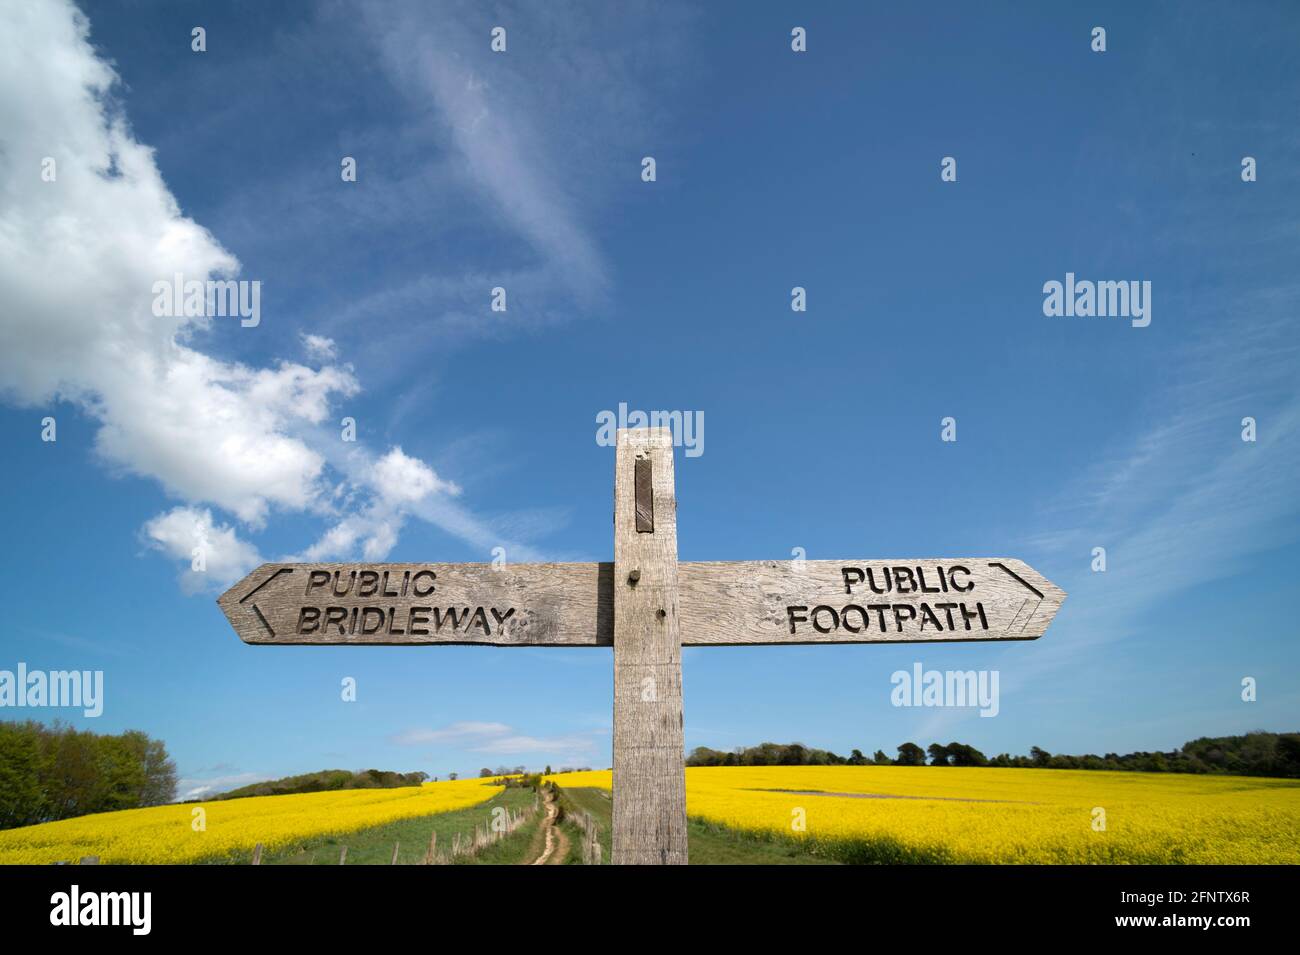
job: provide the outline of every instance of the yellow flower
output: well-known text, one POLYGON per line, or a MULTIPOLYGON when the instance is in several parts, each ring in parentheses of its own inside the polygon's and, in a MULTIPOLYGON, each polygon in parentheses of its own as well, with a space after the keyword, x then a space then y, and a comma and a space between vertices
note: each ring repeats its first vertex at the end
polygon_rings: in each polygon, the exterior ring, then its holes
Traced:
MULTIPOLYGON (((800 767, 693 767, 686 770, 688 815, 765 837, 803 841, 811 851, 847 861, 991 863, 1195 863, 1199 864, 1300 863, 1300 782, 1267 778, 1025 769, 868 766, 800 767)), ((560 786, 611 788, 609 771, 566 774, 554 777, 560 786)))
POLYGON ((341 834, 405 819, 471 807, 489 800, 504 789, 496 779, 469 779, 393 789, 359 789, 295 795, 265 796, 103 813, 0 832, 0 864, 46 864, 61 860, 73 862, 86 855, 99 856, 102 863, 180 863, 248 857, 258 842, 269 852, 316 836, 341 834))

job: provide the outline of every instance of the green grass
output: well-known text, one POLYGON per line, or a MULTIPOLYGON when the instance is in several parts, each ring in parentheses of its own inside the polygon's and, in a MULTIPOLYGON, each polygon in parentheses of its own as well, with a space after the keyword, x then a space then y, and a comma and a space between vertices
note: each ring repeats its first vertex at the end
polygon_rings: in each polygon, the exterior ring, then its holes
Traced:
POLYGON ((516 831, 498 842, 487 846, 474 856, 458 860, 457 864, 472 865, 516 865, 531 862, 534 855, 534 841, 544 818, 544 814, 540 809, 533 817, 516 831))
MULTIPOLYGON (((836 864, 824 858, 811 855, 797 846, 776 841, 760 839, 700 820, 688 819, 689 860, 692 865, 812 865, 836 864)), ((608 791, 592 788, 563 788, 560 797, 566 815, 585 811, 590 812, 598 825, 603 860, 609 862, 611 850, 610 843, 612 804, 608 791)), ((581 830, 571 823, 565 823, 572 845, 567 863, 581 863, 581 830)))
POLYGON ((582 864, 582 850, 583 830, 570 820, 571 816, 589 811, 599 827, 598 836, 602 849, 602 860, 607 864, 611 856, 611 827, 612 806, 608 792, 593 788, 558 788, 562 812, 561 825, 570 839, 570 850, 563 864, 582 864))
MULTIPOLYGON (((285 865, 338 865, 342 846, 348 847, 347 865, 391 864, 394 844, 399 843, 398 864, 416 864, 421 862, 428 848, 432 832, 437 831, 437 849, 442 856, 448 854, 455 833, 460 832, 463 839, 471 837, 475 827, 490 821, 493 808, 500 806, 516 811, 532 806, 535 796, 533 789, 509 788, 485 803, 470 808, 409 819, 344 834, 324 836, 263 856, 262 864, 285 865)), ((540 812, 533 819, 507 838, 481 851, 477 857, 464 861, 469 864, 511 864, 522 861, 541 818, 540 812)))
POLYGON ((825 857, 812 855, 799 846, 761 839, 701 820, 688 819, 689 856, 691 865, 817 865, 840 864, 825 857))

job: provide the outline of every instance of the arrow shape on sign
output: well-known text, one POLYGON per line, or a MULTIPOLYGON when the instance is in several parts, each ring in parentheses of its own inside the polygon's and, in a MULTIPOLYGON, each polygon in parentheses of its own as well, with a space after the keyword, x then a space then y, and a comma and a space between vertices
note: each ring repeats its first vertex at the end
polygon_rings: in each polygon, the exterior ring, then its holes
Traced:
MULTIPOLYGON (((246 602, 259 591, 276 579, 285 574, 293 574, 293 568, 282 567, 276 570, 238 601, 242 604, 246 602)), ((272 639, 276 636, 275 631, 265 617, 258 605, 254 603, 250 607, 256 614, 259 620, 272 639)))
POLYGON ((1006 628, 1008 633, 1019 633, 1023 631, 1031 619, 1044 598, 1043 594, 1010 569, 1000 562, 990 562, 990 566, 999 568, 1016 580, 1033 593, 1037 599, 1026 598, 1018 611, 1006 628), (1017 623, 1021 623, 1019 627, 1015 627, 1017 623))

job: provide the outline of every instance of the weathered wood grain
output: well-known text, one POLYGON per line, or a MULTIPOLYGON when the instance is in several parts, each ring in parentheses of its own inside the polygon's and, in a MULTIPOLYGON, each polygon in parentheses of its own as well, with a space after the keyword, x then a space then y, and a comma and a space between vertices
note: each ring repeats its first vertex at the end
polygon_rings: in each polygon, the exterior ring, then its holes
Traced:
POLYGON ((671 432, 665 429, 626 429, 618 431, 615 484, 614 644, 614 707, 612 857, 613 864, 687 864, 687 853, 676 529, 676 506, 671 432))
MULTIPOLYGON (((1023 562, 1012 558, 845 559, 841 560, 678 563, 679 607, 683 646, 1031 640, 1041 636, 1066 597, 1063 591, 1023 562), (791 625, 791 608, 801 607, 810 619, 791 625), (910 592, 900 593, 895 567, 907 570, 901 582, 910 592), (893 610, 900 605, 911 606, 913 614, 893 610)), ((490 565, 482 564, 265 564, 218 599, 241 639, 254 644, 442 644, 612 646, 614 629, 614 564, 602 563, 490 565), (312 570, 347 575, 360 570, 389 575, 390 582, 427 570, 437 573, 435 593, 422 597, 307 596, 304 592, 312 570), (302 607, 338 606, 350 611, 344 625, 323 625, 306 634, 299 631, 302 607), (367 616, 374 624, 382 611, 384 623, 375 633, 352 632, 352 608, 375 608, 367 616), (415 608, 426 608, 429 621, 415 634, 404 624, 415 608), (493 612, 514 611, 499 625, 493 612), (397 622, 389 625, 390 608, 397 622)))
POLYGON ((1066 597, 1065 592, 1021 561, 1008 558, 874 559, 680 563, 679 587, 684 645, 807 644, 1031 640, 1041 636, 1066 597))
POLYGON ((550 645, 611 645, 613 632, 612 563, 494 565, 486 563, 369 564, 355 563, 267 564, 260 567, 217 599, 221 608, 245 643, 275 645, 332 644, 373 645, 478 644, 505 646, 550 645), (372 594, 361 577, 362 573, 378 578, 372 594), (313 585, 322 575, 329 576, 326 586, 313 585))

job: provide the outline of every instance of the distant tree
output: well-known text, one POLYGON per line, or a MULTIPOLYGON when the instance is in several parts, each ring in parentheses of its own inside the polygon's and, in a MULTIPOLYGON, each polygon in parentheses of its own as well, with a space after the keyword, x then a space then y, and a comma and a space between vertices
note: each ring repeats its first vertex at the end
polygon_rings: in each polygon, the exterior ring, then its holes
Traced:
POLYGON ((1290 733, 1277 736, 1275 755, 1272 768, 1276 775, 1295 778, 1300 776, 1300 733, 1290 733))
POLYGON ((948 764, 954 766, 976 767, 988 765, 988 760, 982 752, 969 745, 956 742, 951 742, 946 748, 948 764))
MULTIPOLYGON (((1192 740, 1176 752, 1137 752, 1120 755, 1109 751, 1105 756, 1054 754, 1034 745, 1027 756, 1001 753, 990 759, 972 745, 962 743, 932 744, 927 750, 933 765, 1161 772, 1231 774, 1300 778, 1300 733, 1275 733, 1257 731, 1240 736, 1192 740)), ((698 746, 686 759, 689 766, 864 765, 869 761, 857 748, 847 758, 799 743, 785 744, 766 742, 753 747, 738 747, 729 753, 698 746)), ((927 751, 908 741, 898 747, 897 766, 925 766, 927 751)), ((872 760, 880 766, 892 762, 879 749, 872 760)))
POLYGON ((480 778, 492 777, 494 773, 492 769, 485 767, 480 769, 478 774, 480 778))
POLYGON ((690 766, 716 766, 725 765, 728 754, 705 747, 695 747, 686 759, 686 764, 690 766))
POLYGON ((898 756, 895 764, 902 766, 920 766, 925 765, 925 751, 915 744, 910 742, 906 742, 898 747, 898 756))
POLYGON ((458 773, 454 772, 450 772, 448 775, 448 781, 456 781, 458 778, 458 773))
POLYGON ((141 757, 144 769, 144 785, 141 791, 140 804, 144 806, 154 806, 168 804, 176 799, 177 779, 177 772, 175 764, 168 755, 164 743, 160 740, 152 739, 140 732, 137 745, 141 747, 141 757))
POLYGON ((545 768, 545 772, 544 774, 548 776, 552 774, 551 767, 548 763, 545 768))

